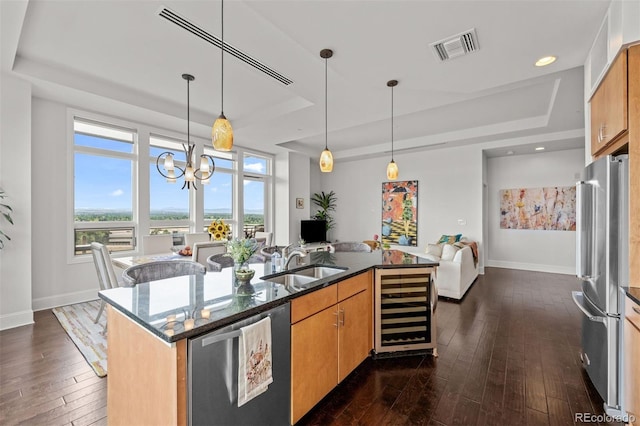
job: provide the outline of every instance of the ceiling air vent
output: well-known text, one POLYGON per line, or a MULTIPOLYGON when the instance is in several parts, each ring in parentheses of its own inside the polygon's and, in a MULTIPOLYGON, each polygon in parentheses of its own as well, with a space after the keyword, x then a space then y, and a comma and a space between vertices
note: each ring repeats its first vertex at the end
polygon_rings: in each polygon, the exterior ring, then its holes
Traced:
POLYGON ((471 29, 464 32, 430 44, 433 49, 434 54, 439 61, 443 62, 456 57, 461 56, 479 49, 479 45, 477 41, 477 37, 475 29, 471 29))
MULTIPOLYGON (((218 48, 221 48, 222 44, 221 40, 206 31, 170 9, 162 6, 158 12, 159 16, 173 23, 196 36, 218 48)), ((293 81, 264 64, 225 42, 224 45, 224 51, 269 76, 286 85, 291 85, 293 81)))

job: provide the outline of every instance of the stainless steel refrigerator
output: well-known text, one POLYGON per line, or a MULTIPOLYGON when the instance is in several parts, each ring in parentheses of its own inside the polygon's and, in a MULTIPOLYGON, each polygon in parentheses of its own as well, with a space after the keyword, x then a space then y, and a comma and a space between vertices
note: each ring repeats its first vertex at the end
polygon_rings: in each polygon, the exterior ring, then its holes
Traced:
POLYGON ((576 234, 577 252, 576 273, 581 282, 582 291, 573 291, 573 300, 584 315, 582 319, 582 342, 581 359, 590 379, 604 401, 605 411, 612 416, 624 414, 622 391, 622 341, 623 299, 619 290, 620 286, 628 285, 628 199, 629 195, 628 174, 628 155, 614 157, 610 156, 599 159, 588 165, 582 173, 581 180, 577 184, 577 230, 576 234))

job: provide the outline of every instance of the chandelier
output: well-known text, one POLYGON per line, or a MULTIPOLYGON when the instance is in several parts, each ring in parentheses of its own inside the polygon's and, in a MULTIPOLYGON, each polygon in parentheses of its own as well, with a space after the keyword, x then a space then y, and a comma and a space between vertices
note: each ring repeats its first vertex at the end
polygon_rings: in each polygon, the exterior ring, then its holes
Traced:
POLYGON ((192 187, 197 190, 195 183, 199 181, 203 184, 208 184, 209 180, 215 169, 215 163, 212 156, 204 154, 200 155, 200 167, 194 170, 194 164, 196 160, 194 151, 196 146, 190 142, 190 107, 189 84, 195 79, 193 75, 187 74, 182 74, 182 78, 187 81, 187 144, 181 144, 184 150, 186 162, 184 169, 174 164, 174 154, 168 151, 161 153, 156 160, 156 166, 159 173, 164 177, 168 183, 175 183, 178 178, 184 177, 184 182, 182 189, 186 188, 189 189, 192 187), (159 165, 163 164, 164 173, 159 165))

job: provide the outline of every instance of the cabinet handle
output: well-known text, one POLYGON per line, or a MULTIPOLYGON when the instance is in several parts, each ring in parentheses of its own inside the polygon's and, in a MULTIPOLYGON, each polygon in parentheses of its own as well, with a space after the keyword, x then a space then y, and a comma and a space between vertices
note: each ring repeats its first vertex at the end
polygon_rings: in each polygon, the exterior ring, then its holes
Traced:
POLYGON ((633 311, 640 315, 640 309, 634 306, 633 308, 632 306, 633 311))
POLYGON ((341 321, 340 319, 340 323, 344 328, 345 322, 345 313, 344 309, 340 309, 340 313, 342 317, 341 321))
POLYGON ((597 140, 598 138, 598 143, 602 142, 602 129, 603 125, 601 124, 598 129, 598 135, 597 140))
POLYGON ((339 314, 337 311, 333 313, 336 318, 336 320, 334 324, 332 325, 337 328, 338 328, 338 318, 339 314))

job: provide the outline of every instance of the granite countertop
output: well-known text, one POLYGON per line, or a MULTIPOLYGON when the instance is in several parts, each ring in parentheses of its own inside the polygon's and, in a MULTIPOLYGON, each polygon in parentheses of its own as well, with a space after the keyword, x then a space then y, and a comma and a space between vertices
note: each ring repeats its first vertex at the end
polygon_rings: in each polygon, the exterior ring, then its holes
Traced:
POLYGON ((623 287, 624 290, 627 296, 631 299, 637 304, 640 305, 640 288, 636 287, 623 287))
POLYGON ((257 272, 251 281, 253 294, 240 294, 233 284, 232 268, 224 268, 219 272, 208 272, 202 276, 183 276, 139 284, 133 287, 119 287, 98 292, 101 298, 161 339, 170 343, 183 339, 197 336, 286 303, 292 299, 343 280, 373 268, 386 268, 435 266, 439 263, 396 250, 376 250, 370 253, 345 252, 331 253, 325 251, 313 252, 300 260, 300 265, 290 271, 312 265, 330 266, 345 269, 343 272, 315 281, 312 286, 302 291, 290 292, 283 285, 269 281, 268 276, 273 275, 270 262, 249 265, 257 272))

